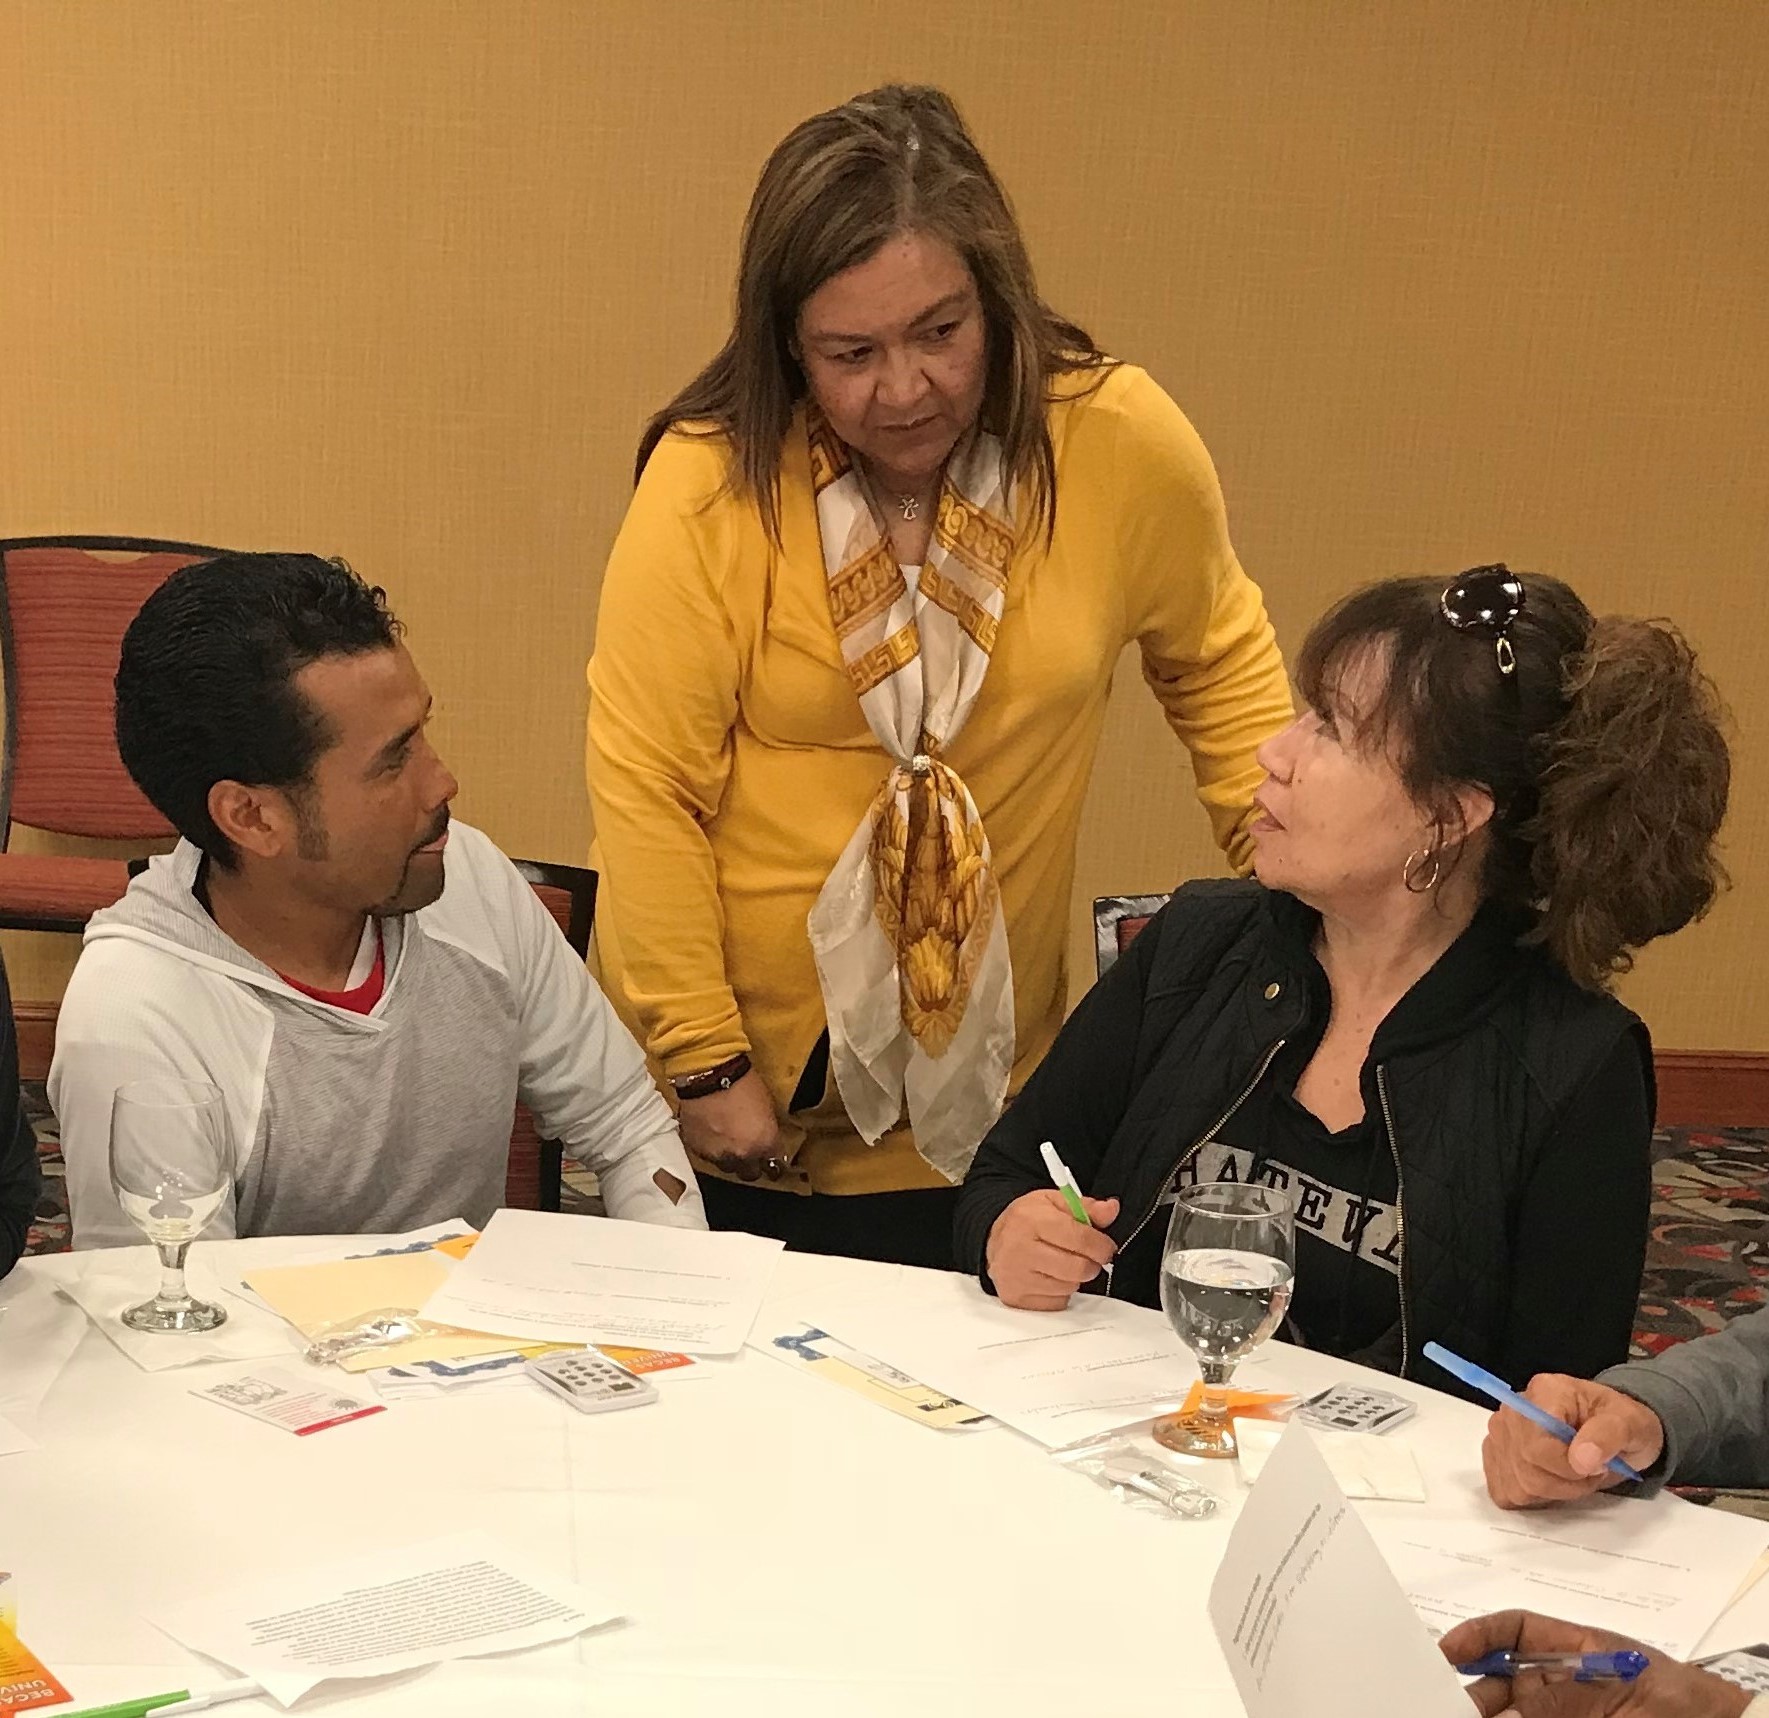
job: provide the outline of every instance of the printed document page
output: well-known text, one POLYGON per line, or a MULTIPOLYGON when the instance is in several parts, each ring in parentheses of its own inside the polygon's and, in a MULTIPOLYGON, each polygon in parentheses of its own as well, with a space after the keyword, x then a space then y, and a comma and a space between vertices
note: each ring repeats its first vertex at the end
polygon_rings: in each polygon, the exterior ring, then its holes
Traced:
POLYGON ((609 1343, 698 1354, 733 1355, 744 1346, 783 1244, 743 1234, 681 1230, 637 1222, 500 1208, 476 1244, 422 1309, 430 1320, 472 1330, 553 1341, 609 1343))
POLYGON ((616 1609, 570 1584, 537 1576, 516 1563, 484 1534, 466 1533, 402 1549, 231 1585, 226 1591, 162 1612, 152 1620, 183 1645, 256 1678, 284 1706, 327 1677, 364 1678, 408 1670, 451 1659, 511 1651, 563 1640, 616 1618, 616 1609))
POLYGON ((797 1313, 849 1345, 997 1419, 1052 1449, 1147 1419, 1181 1402, 1198 1375, 1195 1364, 1161 1313, 1093 1296, 1080 1296, 1063 1312, 1037 1312, 1005 1307, 966 1276, 928 1274, 926 1282, 908 1283, 890 1297, 811 1296, 797 1313))
POLYGON ((1301 1427, 1291 1427, 1270 1455, 1233 1528, 1209 1596, 1208 1613, 1249 1718, 1371 1718, 1371 1714, 1406 1714, 1408 1718, 1468 1718, 1473 1711, 1458 1679, 1387 1568, 1371 1535, 1334 1480, 1320 1451, 1301 1427))
POLYGON ((1483 1502, 1475 1518, 1447 1519, 1392 1515, 1372 1523, 1385 1556, 1420 1614, 1437 1629, 1445 1630, 1465 1618, 1517 1607, 1629 1635, 1676 1657, 1687 1659, 1733 1598, 1769 1542, 1769 1524, 1689 1504, 1668 1495, 1648 1500, 1599 1496, 1551 1511, 1507 1513, 1483 1502))

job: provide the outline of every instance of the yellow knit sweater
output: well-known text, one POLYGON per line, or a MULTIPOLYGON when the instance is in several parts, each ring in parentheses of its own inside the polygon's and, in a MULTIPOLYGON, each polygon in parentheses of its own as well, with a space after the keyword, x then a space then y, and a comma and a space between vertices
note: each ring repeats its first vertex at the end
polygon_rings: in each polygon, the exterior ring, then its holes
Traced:
MULTIPOLYGON (((609 558, 589 676, 588 773, 601 877, 596 933, 600 974, 616 1007, 665 1074, 693 1073, 746 1049, 783 1113, 825 1022, 805 917, 890 767, 850 687, 831 620, 802 424, 793 428, 781 474, 781 550, 770 547, 754 505, 723 493, 728 449, 720 440, 672 434, 653 453, 609 558)), ((945 754, 970 787, 994 851, 1013 966, 1017 1037, 1014 1089, 1047 1050, 1062 1020, 1067 998, 1066 945, 1078 827, 1117 658, 1126 642, 1139 643, 1147 680, 1189 752, 1218 843, 1242 866, 1256 745, 1290 719, 1288 684, 1260 593, 1235 560, 1213 465, 1190 423, 1146 372, 1123 365, 1090 392, 1078 379, 1049 409, 1058 473, 1055 539, 1030 536, 1015 558, 993 661, 971 716, 945 754)), ((869 1149, 842 1116, 834 1086, 817 1112, 787 1119, 795 1192, 864 1193, 943 1185, 902 1128, 869 1149)))

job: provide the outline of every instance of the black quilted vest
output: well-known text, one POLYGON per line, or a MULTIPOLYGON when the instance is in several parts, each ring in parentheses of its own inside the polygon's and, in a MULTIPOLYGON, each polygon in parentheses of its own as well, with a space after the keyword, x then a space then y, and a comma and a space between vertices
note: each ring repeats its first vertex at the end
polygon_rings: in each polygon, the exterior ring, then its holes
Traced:
MULTIPOLYGON (((1519 948, 1520 917, 1489 906, 1379 1028, 1361 1077, 1366 1113, 1379 1116, 1399 1170, 1402 1231, 1401 1324, 1391 1365, 1406 1377, 1420 1376, 1420 1347, 1431 1339, 1472 1358, 1493 1353, 1506 1323, 1514 1208, 1559 1115, 1625 1034, 1636 1038, 1651 1093, 1651 1044, 1641 1021, 1613 998, 1581 990, 1540 950, 1519 948)), ((1124 1201, 1112 1234, 1122 1250, 1111 1293, 1157 1305, 1158 1201, 1182 1158, 1220 1128, 1255 1084, 1278 1043, 1307 1023, 1309 950, 1318 919, 1294 898, 1250 882, 1197 882, 1183 887, 1141 934, 1155 939, 1136 1053, 1135 1096, 1108 1146, 1093 1186, 1124 1201)))

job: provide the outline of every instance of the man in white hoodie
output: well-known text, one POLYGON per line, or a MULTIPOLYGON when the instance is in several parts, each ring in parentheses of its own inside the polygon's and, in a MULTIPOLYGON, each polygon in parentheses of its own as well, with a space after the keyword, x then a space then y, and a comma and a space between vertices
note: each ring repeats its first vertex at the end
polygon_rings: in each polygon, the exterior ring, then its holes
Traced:
POLYGON ((306 555, 238 554, 182 569, 148 600, 125 637, 116 681, 118 747, 133 779, 184 838, 133 881, 123 901, 93 918, 60 1012, 49 1090, 61 1127, 76 1248, 139 1242, 108 1181, 109 1124, 115 1090, 129 1080, 167 1075, 210 1082, 223 1091, 234 1151, 233 1187, 208 1234, 395 1232, 457 1217, 481 1225, 501 1202, 513 1109, 520 1097, 544 1133, 596 1170, 610 1216, 704 1228, 701 1201, 671 1114, 648 1075, 641 1053, 530 888, 484 834, 449 819, 457 784, 425 736, 432 701, 383 597, 341 563, 306 555))

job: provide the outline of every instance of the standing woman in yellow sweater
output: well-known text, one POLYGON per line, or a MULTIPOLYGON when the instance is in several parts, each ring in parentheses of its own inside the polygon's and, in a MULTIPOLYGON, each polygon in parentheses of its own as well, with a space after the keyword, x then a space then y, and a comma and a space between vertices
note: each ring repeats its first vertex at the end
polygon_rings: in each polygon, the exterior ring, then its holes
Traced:
POLYGON ((1209 455, 1178 408, 1144 372, 1112 360, 1043 302, 1006 197, 946 95, 892 85, 797 126, 765 164, 745 225, 734 328, 722 351, 650 423, 640 444, 636 492, 606 571, 590 678, 588 769, 602 881, 596 940, 605 986, 675 1090, 712 1225, 774 1235, 801 1249, 949 1267, 956 1185, 1002 1105, 1050 1046, 1067 1004, 1065 951, 1079 820, 1119 652, 1136 640, 1148 682, 1187 749, 1219 844, 1242 866, 1259 743, 1290 720, 1288 685, 1259 591, 1237 565, 1209 455))

